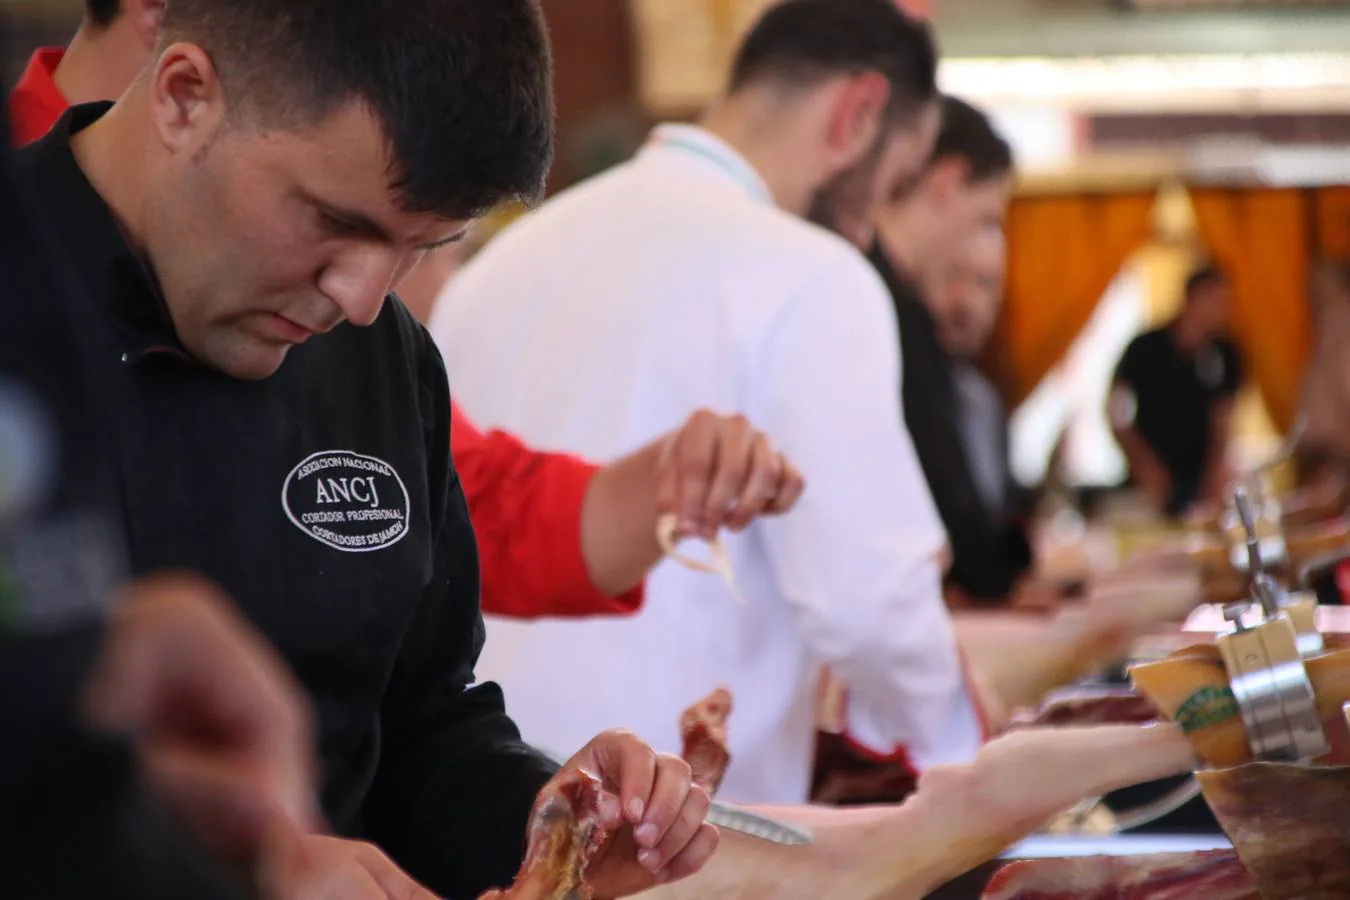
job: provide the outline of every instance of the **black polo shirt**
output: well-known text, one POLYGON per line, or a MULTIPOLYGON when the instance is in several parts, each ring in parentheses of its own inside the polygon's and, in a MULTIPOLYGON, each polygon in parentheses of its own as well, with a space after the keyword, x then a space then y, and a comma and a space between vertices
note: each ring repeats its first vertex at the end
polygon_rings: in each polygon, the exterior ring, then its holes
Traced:
POLYGON ((462 492, 450 458, 450 406, 445 370, 430 337, 395 298, 368 329, 347 324, 292 349, 275 376, 243 382, 195 363, 178 341, 158 292, 69 150, 69 136, 101 117, 109 103, 72 108, 48 137, 20 153, 19 166, 50 210, 68 258, 92 300, 82 314, 118 392, 112 427, 132 567, 137 573, 183 566, 215 578, 280 650, 308 691, 317 710, 326 812, 337 833, 371 839, 435 892, 463 899, 510 880, 521 862, 528 811, 555 767, 522 743, 495 684, 470 687, 484 632, 479 609, 476 547, 462 492))
POLYGON ((1162 462, 1172 477, 1173 493, 1168 507, 1177 512, 1196 500, 1212 443, 1212 413, 1218 401, 1234 397, 1241 385, 1243 376, 1240 354, 1230 340, 1215 340, 1193 354, 1182 353, 1176 345, 1170 325, 1137 336, 1128 346, 1116 370, 1114 380, 1132 390, 1136 405, 1134 428, 1162 462))
POLYGON ((914 284, 898 271, 878 244, 869 257, 890 290, 897 316, 902 363, 902 402, 905 421, 950 543, 953 561, 947 579, 977 602, 993 603, 1005 600, 1031 564, 1031 549, 1023 532, 1000 510, 987 505, 973 476, 969 454, 961 428, 961 400, 957 390, 952 361, 940 343, 935 322, 914 284))
POLYGON ((103 641, 104 609, 124 575, 116 498, 99 414, 106 408, 91 354, 76 325, 77 289, 57 264, 41 220, 13 184, 10 154, 0 118, 0 430, 0 739, 0 863, 7 896, 62 900, 88 897, 238 899, 246 897, 166 815, 140 780, 134 749, 125 741, 91 733, 81 718, 81 698, 103 641))

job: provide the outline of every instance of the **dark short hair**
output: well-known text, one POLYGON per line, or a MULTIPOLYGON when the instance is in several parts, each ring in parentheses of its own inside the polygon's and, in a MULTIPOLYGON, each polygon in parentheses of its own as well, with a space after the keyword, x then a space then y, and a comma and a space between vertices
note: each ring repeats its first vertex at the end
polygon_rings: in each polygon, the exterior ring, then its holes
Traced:
POLYGON ((1206 264, 1196 269, 1187 277, 1184 287, 1184 299, 1188 302, 1196 298, 1199 293, 1207 288, 1223 285, 1227 282, 1227 277, 1223 270, 1212 264, 1206 264))
POLYGON ((434 212, 449 218, 475 217, 505 201, 537 202, 552 160, 555 132, 550 51, 539 0, 230 0, 174 0, 165 7, 160 46, 179 40, 196 44, 211 56, 234 111, 294 127, 313 126, 351 102, 363 103, 382 125, 390 151, 391 185, 407 212, 434 212))
POLYGON ((113 23, 121 13, 121 0, 85 0, 85 18, 96 27, 105 28, 113 23))
POLYGON ((770 8, 746 36, 733 63, 730 88, 733 93, 747 86, 769 80, 796 87, 810 85, 832 75, 876 72, 884 76, 891 86, 890 117, 898 120, 913 114, 936 97, 937 52, 929 26, 903 11, 894 0, 786 0, 770 8))
POLYGON ((941 107, 941 124, 930 164, 953 158, 963 161, 967 168, 967 181, 972 183, 1002 177, 1011 173, 1014 165, 1013 152, 1008 142, 995 128, 987 114, 965 101, 949 95, 943 95, 941 107))

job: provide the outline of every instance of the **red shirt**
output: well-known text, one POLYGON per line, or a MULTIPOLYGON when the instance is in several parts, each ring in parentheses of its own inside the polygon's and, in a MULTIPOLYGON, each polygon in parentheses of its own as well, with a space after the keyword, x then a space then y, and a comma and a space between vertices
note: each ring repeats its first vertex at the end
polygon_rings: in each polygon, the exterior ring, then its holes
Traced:
POLYGON ((617 598, 606 597, 592 583, 581 550, 580 528, 582 503, 596 467, 569 456, 536 452, 502 431, 483 433, 475 428, 452 401, 452 452, 478 539, 482 581, 482 604, 485 612, 523 618, 546 616, 583 616, 632 612, 640 606, 644 595, 641 586, 617 598))
MULTIPOLYGON (((581 549, 580 525, 583 500, 597 467, 568 456, 535 452, 503 431, 479 432, 452 402, 452 453, 477 536, 482 577, 482 607, 486 613, 524 618, 602 615, 634 612, 642 603, 642 586, 616 598, 606 596, 592 584, 581 549)), ((45 135, 69 106, 51 77, 64 52, 58 48, 43 48, 35 53, 8 103, 14 143, 20 147, 45 135)))
POLYGON ((33 54, 21 78, 9 98, 9 116, 12 140, 15 146, 23 146, 45 135, 65 111, 68 103, 54 82, 53 75, 64 54, 62 48, 41 48, 33 54))

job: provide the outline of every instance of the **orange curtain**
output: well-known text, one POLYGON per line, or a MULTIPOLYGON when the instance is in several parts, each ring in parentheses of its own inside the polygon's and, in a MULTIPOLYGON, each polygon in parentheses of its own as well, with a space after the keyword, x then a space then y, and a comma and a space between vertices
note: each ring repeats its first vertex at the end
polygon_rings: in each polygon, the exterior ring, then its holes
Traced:
POLYGON ((1305 191, 1297 189, 1272 189, 1196 188, 1191 193, 1201 239, 1216 263, 1227 272, 1233 287, 1234 336, 1241 347, 1249 376, 1255 379, 1274 424, 1288 430, 1297 411, 1300 389, 1309 349, 1310 322, 1306 294, 1313 218, 1305 191))
POLYGON ((1316 191, 1316 215, 1317 231, 1316 250, 1320 255, 1330 258, 1350 258, 1350 186, 1339 185, 1321 188, 1316 191))
POLYGON ((993 345, 994 365, 1011 408, 1026 398, 1067 352, 1093 314, 1100 299, 1127 259, 1149 239, 1156 193, 1148 192, 1115 194, 1020 197, 1012 203, 1007 222, 1008 249, 1007 300, 993 345))

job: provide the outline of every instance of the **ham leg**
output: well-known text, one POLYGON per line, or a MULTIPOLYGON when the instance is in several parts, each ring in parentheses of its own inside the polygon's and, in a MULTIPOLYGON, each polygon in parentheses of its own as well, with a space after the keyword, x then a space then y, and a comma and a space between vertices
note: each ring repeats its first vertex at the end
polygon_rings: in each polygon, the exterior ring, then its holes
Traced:
POLYGON ((1350 896, 1350 768, 1257 763, 1224 770, 1210 770, 1196 773, 1205 796, 1265 900, 1328 900, 1350 896))
POLYGON ((600 780, 585 772, 560 785, 537 804, 529 826, 529 847, 525 861, 513 885, 505 890, 492 890, 481 896, 479 900, 590 900, 591 895, 583 880, 585 868, 607 837, 599 811, 602 788, 600 780))

